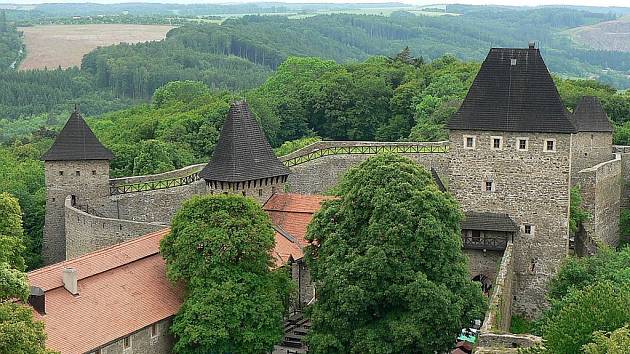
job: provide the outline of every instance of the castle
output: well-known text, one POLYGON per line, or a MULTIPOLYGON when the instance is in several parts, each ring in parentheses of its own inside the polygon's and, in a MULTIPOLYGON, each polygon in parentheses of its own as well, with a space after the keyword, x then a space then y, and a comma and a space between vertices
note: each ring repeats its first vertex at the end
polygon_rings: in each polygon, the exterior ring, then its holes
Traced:
MULTIPOLYGON (((511 312, 533 317, 547 306, 544 296, 548 282, 573 247, 580 256, 594 253, 600 243, 617 246, 620 207, 627 206, 630 174, 630 148, 612 146, 612 126, 597 99, 585 96, 572 113, 565 108, 538 49, 531 45, 524 49, 494 48, 490 50, 461 107, 448 124, 449 140, 441 142, 319 142, 277 159, 260 127, 250 114, 246 102, 232 103, 211 161, 156 175, 110 179, 109 162, 114 156, 97 139, 78 112, 74 112, 48 152, 43 156, 47 191, 43 254, 50 272, 61 271, 55 263, 104 252, 115 258, 111 250, 138 240, 153 239, 162 234, 182 202, 194 195, 221 193, 237 193, 254 198, 264 205, 276 227, 277 261, 291 263, 294 277, 299 283, 301 305, 314 300, 314 289, 306 268, 300 259, 306 225, 322 199, 317 196, 336 184, 345 171, 377 153, 387 151, 401 154, 430 169, 437 184, 457 199, 465 213, 462 229, 463 252, 469 257, 471 278, 481 281, 485 290, 492 294, 490 310, 484 325, 507 330, 511 312), (569 230, 570 190, 572 186, 580 186, 583 206, 590 216, 571 240, 569 230)), ((42 270, 34 276, 28 275, 32 285, 41 288, 42 270)))

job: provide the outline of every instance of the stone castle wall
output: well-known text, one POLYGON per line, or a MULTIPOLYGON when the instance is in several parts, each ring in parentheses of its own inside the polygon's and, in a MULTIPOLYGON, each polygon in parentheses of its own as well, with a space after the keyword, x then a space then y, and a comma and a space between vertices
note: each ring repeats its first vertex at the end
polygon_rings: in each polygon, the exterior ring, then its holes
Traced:
POLYGON ((621 154, 622 176, 623 176, 622 183, 622 197, 621 208, 630 208, 630 146, 613 146, 613 152, 621 154))
POLYGON ((608 132, 579 132, 581 133, 574 134, 572 140, 572 162, 571 160, 572 177, 575 178, 579 172, 584 169, 589 168, 612 159, 612 153, 611 149, 612 143, 612 133, 608 132))
MULTIPOLYGON (((376 154, 346 153, 339 152, 324 156, 290 167, 291 173, 288 178, 287 187, 288 192, 309 194, 324 193, 336 185, 347 170, 359 164, 376 154)), ((281 161, 287 161, 294 158, 307 155, 328 148, 361 147, 382 147, 386 148, 411 146, 419 144, 423 146, 448 148, 448 142, 424 143, 402 143, 368 142, 356 142, 352 141, 342 142, 325 141, 313 144, 282 157, 281 161)), ((402 153, 400 154, 411 159, 428 168, 434 167, 442 179, 448 171, 448 153, 442 152, 424 152, 422 153, 402 153)))
POLYGON ((157 335, 152 337, 152 326, 146 327, 129 335, 131 348, 127 350, 123 350, 124 338, 121 338, 100 348, 93 348, 95 353, 99 349, 101 354, 125 354, 129 353, 138 354, 171 354, 174 343, 174 338, 170 333, 171 319, 166 319, 156 323, 157 329, 157 335))
POLYGON ((515 311, 531 317, 541 312, 547 305, 544 295, 549 280, 557 271, 561 262, 568 253, 568 220, 569 214, 571 134, 514 133, 481 131, 450 131, 451 146, 448 154, 450 159, 449 188, 464 210, 483 212, 506 213, 522 228, 514 237, 514 267, 517 277, 514 306, 515 311), (475 149, 464 149, 464 135, 476 135, 475 149), (493 150, 491 143, 494 136, 502 136, 503 144, 501 150, 493 150), (544 151, 545 139, 555 139, 556 150, 552 152, 544 151), (527 151, 519 151, 516 146, 520 137, 528 138, 527 151), (485 184, 488 180, 494 182, 494 191, 485 192, 485 184), (523 231, 526 224, 532 226, 532 233, 526 235, 523 231))
POLYGON ((494 286, 503 254, 501 251, 488 251, 469 249, 463 249, 463 253, 468 259, 469 271, 471 279, 479 275, 484 275, 489 278, 494 286))
POLYGON ((99 217, 85 212, 74 207, 71 203, 71 197, 67 197, 65 201, 65 215, 66 251, 64 255, 64 259, 68 259, 75 258, 83 254, 94 251, 153 232, 161 230, 169 226, 168 224, 148 223, 99 217))
POLYGON ((597 242, 602 242, 613 247, 617 247, 619 240, 619 220, 623 179, 622 174, 622 159, 621 154, 616 154, 614 159, 580 171, 575 178, 576 183, 580 188, 582 199, 582 206, 590 215, 589 219, 583 223, 583 239, 578 244, 582 245, 583 249, 577 251, 581 254, 591 254, 595 252, 597 242))
POLYGON ((46 189, 46 209, 42 251, 45 264, 51 264, 65 260, 66 251, 64 208, 66 197, 73 196, 76 204, 83 205, 91 204, 100 205, 109 194, 109 162, 105 160, 90 160, 86 161, 47 161, 44 166, 46 189))

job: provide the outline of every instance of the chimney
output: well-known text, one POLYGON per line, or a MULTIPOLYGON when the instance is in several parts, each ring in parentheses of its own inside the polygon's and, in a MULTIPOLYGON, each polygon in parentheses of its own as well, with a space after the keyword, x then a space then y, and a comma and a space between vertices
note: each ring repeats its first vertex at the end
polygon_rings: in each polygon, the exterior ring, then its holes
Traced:
POLYGON ((40 314, 45 316, 45 293, 43 289, 35 286, 30 286, 30 294, 28 298, 28 303, 40 314))
POLYGON ((528 45, 529 49, 535 49, 535 41, 529 41, 528 45))
POLYGON ((64 288, 69 291, 72 295, 77 295, 79 294, 78 287, 78 277, 76 269, 72 268, 64 268, 63 273, 63 280, 64 288))

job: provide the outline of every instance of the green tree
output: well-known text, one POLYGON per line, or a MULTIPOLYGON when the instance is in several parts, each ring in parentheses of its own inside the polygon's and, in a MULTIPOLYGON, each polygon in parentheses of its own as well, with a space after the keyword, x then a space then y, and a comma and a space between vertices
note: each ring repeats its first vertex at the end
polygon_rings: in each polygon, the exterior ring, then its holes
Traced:
POLYGON ((480 287, 469 279, 466 260, 461 251, 462 243, 459 223, 462 215, 456 202, 450 195, 439 191, 430 174, 421 166, 396 154, 383 154, 369 159, 346 174, 335 191, 339 198, 325 203, 310 225, 307 238, 314 243, 307 248, 307 261, 313 278, 317 285, 318 300, 310 310, 312 329, 308 336, 309 349, 316 353, 426 353, 449 350, 457 333, 472 320, 483 316, 484 300, 480 287))
POLYGON ((582 223, 590 218, 590 214, 584 210, 581 204, 582 200, 580 188, 579 186, 573 186, 570 191, 570 212, 569 227, 571 234, 575 234, 582 223))
POLYGON ((195 197, 185 203, 173 219, 171 232, 161 241, 161 251, 167 263, 167 274, 171 280, 183 282, 187 287, 187 297, 171 328, 177 339, 174 349, 176 353, 255 353, 268 352, 281 340, 283 332, 282 321, 292 288, 286 269, 271 270, 272 264, 271 252, 274 246, 274 232, 268 216, 253 199, 232 195, 195 197))
POLYGON ((26 275, 22 270, 25 266, 20 254, 25 248, 21 243, 21 237, 23 233, 21 223, 21 211, 17 200, 4 192, 0 197, 0 233, 2 233, 0 245, 0 353, 31 354, 45 354, 50 352, 45 349, 45 341, 46 337, 43 323, 34 320, 32 310, 28 307, 15 301, 26 302, 30 292, 26 275), (12 238, 11 242, 7 242, 8 238, 12 238))
POLYGON ((543 321, 542 330, 545 346, 551 353, 565 353, 570 354, 579 353, 582 346, 594 341, 597 337, 594 333, 598 331, 612 331, 627 324, 630 317, 630 289, 627 282, 619 285, 609 281, 601 281, 579 290, 573 289, 561 300, 553 305, 551 312, 543 321))
POLYGON ((606 333, 599 331, 593 334, 594 338, 594 342, 584 345, 582 349, 585 354, 626 354, 630 345, 630 330, 628 326, 626 326, 609 333, 606 333))

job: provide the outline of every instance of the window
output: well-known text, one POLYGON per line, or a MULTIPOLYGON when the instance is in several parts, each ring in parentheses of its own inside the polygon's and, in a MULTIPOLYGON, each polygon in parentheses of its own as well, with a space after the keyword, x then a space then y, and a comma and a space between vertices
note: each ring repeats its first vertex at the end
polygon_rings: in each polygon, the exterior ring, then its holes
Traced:
POLYGON ((92 175, 95 176, 96 174, 96 170, 92 170, 92 175))
POLYGON ((526 151, 528 148, 528 139, 526 138, 519 138, 517 139, 518 143, 517 148, 521 151, 526 151))
POLYGON ((548 139, 546 140, 545 141, 545 147, 544 151, 551 152, 555 151, 556 146, 555 145, 555 139, 548 139))
POLYGON ((80 171, 76 171, 75 174, 76 176, 80 176, 80 171))
POLYGON ((64 174, 64 172, 63 171, 59 171, 59 176, 63 176, 64 174))
POLYGON ((123 350, 127 350, 131 348, 131 338, 130 336, 123 338, 123 350))
POLYGON ((55 202, 56 200, 57 199, 53 197, 52 200, 52 202, 55 202))
POLYGON ((152 338, 157 337, 159 333, 157 323, 155 323, 151 326, 150 333, 152 338))
POLYGON ((474 149, 476 144, 475 137, 473 136, 464 135, 463 137, 464 139, 464 148, 467 149, 474 149))
POLYGON ((242 192, 243 197, 244 196, 246 196, 246 192, 244 189, 242 192))
POLYGON ((502 148, 502 142, 503 138, 502 137, 494 136, 492 138, 492 149, 497 150, 503 149, 502 148))
POLYGON ((262 197, 263 195, 263 190, 261 189, 259 189, 258 192, 259 197, 262 197))
POLYGON ((486 181, 485 184, 485 190, 488 192, 492 192, 493 190, 493 182, 491 181, 486 181))
POLYGON ((524 224, 523 228, 523 232, 528 235, 533 235, 534 231, 534 229, 533 225, 529 224, 524 224))

